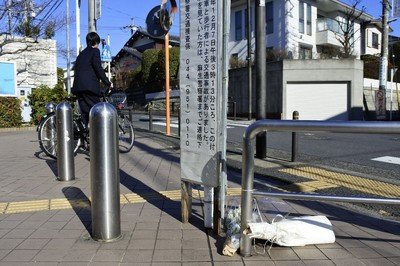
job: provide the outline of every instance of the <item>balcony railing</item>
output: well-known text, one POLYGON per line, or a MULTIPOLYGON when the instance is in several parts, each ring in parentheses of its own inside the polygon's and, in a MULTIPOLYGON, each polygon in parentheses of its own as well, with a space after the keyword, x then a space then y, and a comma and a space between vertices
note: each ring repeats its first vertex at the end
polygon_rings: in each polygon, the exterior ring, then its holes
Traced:
POLYGON ((325 31, 329 30, 335 33, 341 34, 342 32, 340 28, 339 23, 338 21, 330 18, 318 18, 317 21, 317 30, 318 32, 325 31))

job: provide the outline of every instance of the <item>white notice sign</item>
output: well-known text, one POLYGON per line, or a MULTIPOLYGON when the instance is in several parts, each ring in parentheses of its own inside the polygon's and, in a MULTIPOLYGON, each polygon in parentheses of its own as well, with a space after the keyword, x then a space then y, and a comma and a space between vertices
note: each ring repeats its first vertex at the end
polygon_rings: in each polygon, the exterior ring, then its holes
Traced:
POLYGON ((223 1, 213 0, 180 0, 180 7, 180 82, 181 116, 181 178, 187 181, 213 187, 218 186, 219 152, 219 127, 221 111, 219 102, 221 98, 222 76, 222 22, 223 18, 222 7, 223 1))

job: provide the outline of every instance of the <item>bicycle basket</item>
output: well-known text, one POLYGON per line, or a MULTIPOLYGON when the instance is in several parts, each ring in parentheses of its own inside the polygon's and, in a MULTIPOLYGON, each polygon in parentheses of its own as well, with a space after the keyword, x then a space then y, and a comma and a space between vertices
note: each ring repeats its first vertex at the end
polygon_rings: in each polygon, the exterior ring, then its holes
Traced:
POLYGON ((122 105, 122 109, 124 107, 127 99, 127 96, 125 92, 117 92, 109 95, 109 103, 110 103, 116 107, 120 109, 122 105))

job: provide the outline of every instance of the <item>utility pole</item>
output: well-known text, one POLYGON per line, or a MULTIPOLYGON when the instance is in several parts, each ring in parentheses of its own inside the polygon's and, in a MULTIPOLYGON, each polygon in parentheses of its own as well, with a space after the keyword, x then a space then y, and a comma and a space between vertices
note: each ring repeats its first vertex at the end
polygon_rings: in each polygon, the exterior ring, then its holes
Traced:
POLYGON ((70 72, 71 68, 70 63, 70 17, 69 8, 70 10, 69 4, 69 0, 66 0, 66 40, 67 58, 67 91, 69 95, 71 92, 71 81, 70 72))
POLYGON ((382 90, 386 90, 387 83, 388 65, 388 19, 390 6, 388 0, 382 0, 382 36, 381 55, 379 67, 379 89, 382 90))
POLYGON ((248 77, 248 120, 252 120, 252 72, 251 51, 251 4, 251 0, 247 0, 247 57, 248 77))
POLYGON ((11 37, 12 31, 12 5, 13 7, 12 2, 12 0, 7 0, 7 6, 8 22, 8 33, 11 37))
POLYGON ((81 34, 80 31, 80 8, 81 0, 75 0, 75 4, 76 18, 76 53, 77 57, 79 55, 81 46, 80 41, 81 34))
POLYGON ((95 0, 88 0, 88 26, 89 24, 88 32, 96 32, 96 28, 95 11, 95 0))
MULTIPOLYGON (((256 119, 259 120, 266 119, 266 53, 266 45, 265 41, 266 35, 265 7, 265 0, 256 0, 256 52, 255 56, 256 60, 256 67, 257 109, 257 115, 256 119)), ((266 158, 266 133, 262 132, 257 135, 256 140, 256 158, 266 158)))

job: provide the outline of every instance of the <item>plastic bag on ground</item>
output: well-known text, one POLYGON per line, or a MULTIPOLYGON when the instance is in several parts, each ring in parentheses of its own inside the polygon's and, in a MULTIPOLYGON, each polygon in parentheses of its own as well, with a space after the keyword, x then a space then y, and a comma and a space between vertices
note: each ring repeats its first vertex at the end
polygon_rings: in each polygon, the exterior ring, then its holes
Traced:
POLYGON ((335 242, 335 237, 331 223, 326 216, 306 216, 284 219, 281 215, 282 220, 270 223, 249 223, 250 232, 249 235, 252 238, 264 239, 282 246, 302 246, 314 244, 327 244, 335 242))

